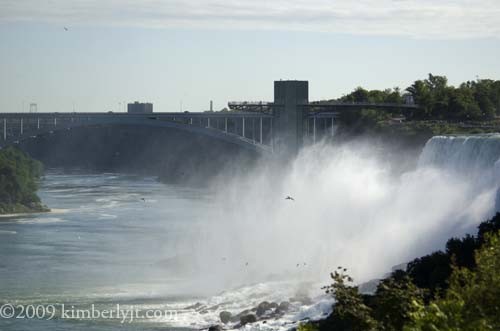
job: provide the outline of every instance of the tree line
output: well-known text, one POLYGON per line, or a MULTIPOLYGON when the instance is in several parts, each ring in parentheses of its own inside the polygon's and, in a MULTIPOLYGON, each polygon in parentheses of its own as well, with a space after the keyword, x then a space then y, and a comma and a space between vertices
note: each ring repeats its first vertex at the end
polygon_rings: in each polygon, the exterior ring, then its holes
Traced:
POLYGON ((473 331, 500 330, 500 213, 480 225, 476 236, 468 235, 462 238, 452 238, 447 242, 445 251, 438 251, 410 262, 404 270, 396 270, 388 277, 381 280, 374 294, 361 294, 357 286, 351 285, 353 280, 342 267, 331 273, 332 284, 325 287, 326 292, 333 295, 336 301, 331 314, 324 320, 301 325, 298 331, 321 331, 325 330, 356 331, 473 331))
POLYGON ((342 97, 337 101, 349 102, 390 103, 403 104, 411 101, 420 106, 417 110, 405 115, 411 119, 420 120, 445 120, 464 121, 491 120, 496 116, 500 115, 500 80, 480 79, 465 82, 456 87, 449 85, 447 77, 429 74, 427 79, 416 81, 403 92, 398 88, 382 90, 369 90, 359 87, 350 93, 342 97))

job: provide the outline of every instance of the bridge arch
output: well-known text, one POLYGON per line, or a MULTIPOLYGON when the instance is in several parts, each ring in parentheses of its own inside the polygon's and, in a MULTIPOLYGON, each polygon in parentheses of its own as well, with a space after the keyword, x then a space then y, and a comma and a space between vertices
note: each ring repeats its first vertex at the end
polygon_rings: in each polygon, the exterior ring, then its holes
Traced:
MULTIPOLYGON (((125 114, 106 116, 100 116, 90 115, 85 117, 80 115, 72 117, 65 113, 64 116, 55 116, 50 120, 51 124, 39 126, 40 121, 38 117, 35 125, 27 125, 27 121, 23 118, 11 119, 9 125, 14 125, 18 127, 17 134, 8 135, 4 134, 4 140, 0 145, 5 146, 14 144, 43 135, 70 130, 76 128, 107 126, 142 126, 158 128, 173 129, 188 132, 237 145, 245 149, 265 154, 272 152, 272 147, 262 143, 262 120, 260 117, 260 139, 255 140, 228 130, 228 121, 242 120, 245 126, 245 117, 225 116, 193 116, 189 117, 169 114, 168 117, 155 114, 155 116, 120 116, 125 114), (210 124, 210 119, 215 120, 224 122, 223 130, 210 124), (15 119, 18 123, 13 123, 15 119)), ((7 122, 4 118, 4 132, 7 132, 7 122)), ((255 114, 250 114, 249 118, 255 117, 255 114)), ((243 128, 243 135, 245 135, 245 131, 243 128)), ((26 117, 27 114, 22 114, 26 117)))

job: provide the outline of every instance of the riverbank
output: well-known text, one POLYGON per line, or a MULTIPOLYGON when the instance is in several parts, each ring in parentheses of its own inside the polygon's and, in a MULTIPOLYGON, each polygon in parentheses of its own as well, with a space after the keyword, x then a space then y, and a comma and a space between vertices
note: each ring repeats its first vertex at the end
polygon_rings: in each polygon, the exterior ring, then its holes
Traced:
POLYGON ((29 205, 25 205, 18 203, 14 204, 0 204, 0 217, 7 217, 27 215, 31 214, 51 212, 51 209, 44 205, 40 203, 34 203, 29 205))

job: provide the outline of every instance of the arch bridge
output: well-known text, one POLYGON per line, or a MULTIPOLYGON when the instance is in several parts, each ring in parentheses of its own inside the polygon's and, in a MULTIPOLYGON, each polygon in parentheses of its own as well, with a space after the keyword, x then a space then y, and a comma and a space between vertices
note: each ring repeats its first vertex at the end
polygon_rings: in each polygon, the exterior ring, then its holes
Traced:
POLYGON ((336 120, 340 112, 363 108, 380 109, 394 109, 402 111, 413 111, 419 105, 409 104, 383 104, 327 102, 309 102, 309 87, 307 81, 274 81, 274 102, 228 102, 230 111, 182 112, 168 112, 143 114, 129 113, 75 113, 0 113, 0 147, 15 144, 27 139, 35 139, 39 136, 80 127, 92 127, 112 125, 137 125, 182 130, 231 143, 263 153, 295 154, 308 141, 315 142, 320 137, 326 135, 334 135, 336 120))
POLYGON ((178 113, 159 113, 141 114, 119 113, 74 113, 0 113, 0 131, 2 135, 0 142, 0 146, 12 145, 28 139, 35 139, 40 136, 81 127, 95 127, 112 125, 145 126, 160 128, 181 130, 236 144, 242 147, 265 153, 272 152, 272 116, 268 114, 263 114, 243 112, 234 113, 230 112, 178 113))

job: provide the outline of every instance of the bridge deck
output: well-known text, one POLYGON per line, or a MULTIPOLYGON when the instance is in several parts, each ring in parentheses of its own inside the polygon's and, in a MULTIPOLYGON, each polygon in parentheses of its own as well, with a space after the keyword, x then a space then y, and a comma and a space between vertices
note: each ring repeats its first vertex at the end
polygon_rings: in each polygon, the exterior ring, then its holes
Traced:
POLYGON ((0 128, 3 138, 0 142, 0 147, 18 143, 23 140, 35 138, 39 136, 80 127, 90 127, 106 125, 136 125, 170 129, 177 129, 207 136, 239 145, 254 150, 268 152, 272 151, 272 115, 252 112, 200 112, 194 113, 178 112, 138 114, 122 113, 98 113, 94 112, 80 113, 71 112, 63 113, 0 113, 0 128))
POLYGON ((97 118, 115 117, 126 118, 146 118, 150 119, 173 118, 183 118, 187 119, 192 118, 240 118, 244 117, 253 118, 271 118, 272 114, 251 112, 237 112, 230 111, 226 112, 158 112, 146 114, 117 113, 101 112, 42 112, 32 113, 10 112, 6 112, 0 113, 0 118, 52 118, 56 117, 61 118, 86 118, 90 117, 97 118))

